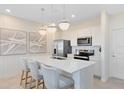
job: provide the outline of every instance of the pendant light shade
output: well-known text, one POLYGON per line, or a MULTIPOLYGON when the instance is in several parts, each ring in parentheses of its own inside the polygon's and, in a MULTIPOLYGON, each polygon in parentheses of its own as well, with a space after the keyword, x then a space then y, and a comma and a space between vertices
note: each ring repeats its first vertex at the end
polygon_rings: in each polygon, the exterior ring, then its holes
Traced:
POLYGON ((58 30, 54 27, 49 27, 48 26, 47 31, 53 32, 56 32, 58 30))
POLYGON ((44 36, 45 34, 46 36, 46 31, 47 31, 45 27, 42 26, 38 32, 39 32, 39 34, 44 36))
POLYGON ((54 32, 58 31, 57 30, 55 23, 53 23, 49 25, 47 29, 47 31, 54 32))
POLYGON ((70 26, 70 23, 67 21, 63 21, 59 23, 59 28, 64 31, 68 30, 70 26))

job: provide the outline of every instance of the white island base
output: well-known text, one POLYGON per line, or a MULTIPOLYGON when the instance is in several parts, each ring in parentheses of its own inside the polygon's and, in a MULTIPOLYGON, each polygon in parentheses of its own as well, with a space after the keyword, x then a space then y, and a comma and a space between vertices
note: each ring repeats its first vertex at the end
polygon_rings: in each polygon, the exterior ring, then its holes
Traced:
POLYGON ((93 66, 90 66, 86 68, 75 72, 72 74, 72 77, 74 81, 74 88, 77 89, 88 89, 92 88, 93 80, 93 66))

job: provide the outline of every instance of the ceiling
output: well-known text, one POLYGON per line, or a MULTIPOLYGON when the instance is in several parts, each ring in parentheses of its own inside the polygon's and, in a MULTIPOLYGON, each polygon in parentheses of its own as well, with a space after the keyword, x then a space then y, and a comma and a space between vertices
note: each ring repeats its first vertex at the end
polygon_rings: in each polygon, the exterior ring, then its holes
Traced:
MULTIPOLYGON (((34 21, 40 22, 44 21, 43 22, 47 23, 52 21, 56 22, 60 22, 58 21, 62 20, 63 14, 63 5, 61 4, 56 4, 52 5, 52 9, 51 10, 51 5, 49 4, 1 4, 0 7, 0 12, 5 13, 9 15, 11 15, 21 18, 34 21), (46 9, 45 10, 43 15, 42 16, 41 9, 42 8, 46 9), (8 13, 4 10, 6 9, 10 9, 11 11, 12 12, 8 13), (51 12, 52 10, 52 14, 51 12)), ((70 22, 75 23, 81 22, 87 20, 87 19, 91 19, 96 17, 100 15, 101 10, 105 9, 110 14, 114 14, 120 12, 124 12, 124 6, 123 4, 113 5, 108 5, 110 4, 105 5, 101 4, 102 5, 98 4, 66 4, 65 6, 65 10, 66 20, 67 18, 70 22), (74 18, 71 17, 72 13, 73 14, 77 16, 74 18)))

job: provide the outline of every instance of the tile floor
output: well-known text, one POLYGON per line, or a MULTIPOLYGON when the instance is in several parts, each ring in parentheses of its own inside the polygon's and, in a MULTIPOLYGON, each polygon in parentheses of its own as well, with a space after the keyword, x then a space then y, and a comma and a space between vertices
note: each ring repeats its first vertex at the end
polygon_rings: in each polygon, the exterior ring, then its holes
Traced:
MULTIPOLYGON (((93 89, 124 89, 124 80, 120 80, 115 78, 111 78, 106 82, 99 81, 101 80, 97 78, 94 78, 93 87, 93 89)), ((0 89, 22 89, 23 87, 19 85, 20 79, 20 75, 17 75, 19 76, 15 76, 10 78, 2 79, 0 79, 0 89)))

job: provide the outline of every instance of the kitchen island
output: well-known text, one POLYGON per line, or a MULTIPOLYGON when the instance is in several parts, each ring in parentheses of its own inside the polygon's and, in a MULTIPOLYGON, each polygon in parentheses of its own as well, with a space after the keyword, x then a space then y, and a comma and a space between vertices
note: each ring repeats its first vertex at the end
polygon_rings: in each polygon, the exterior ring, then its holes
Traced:
POLYGON ((50 56, 52 55, 42 55, 40 56, 28 56, 28 57, 33 59, 37 61, 42 64, 44 64, 50 66, 51 66, 58 69, 66 72, 72 75, 72 77, 74 81, 74 88, 77 89, 87 89, 92 88, 93 80, 93 67, 95 63, 96 62, 91 61, 87 61, 70 58, 64 59, 55 59, 50 56))

